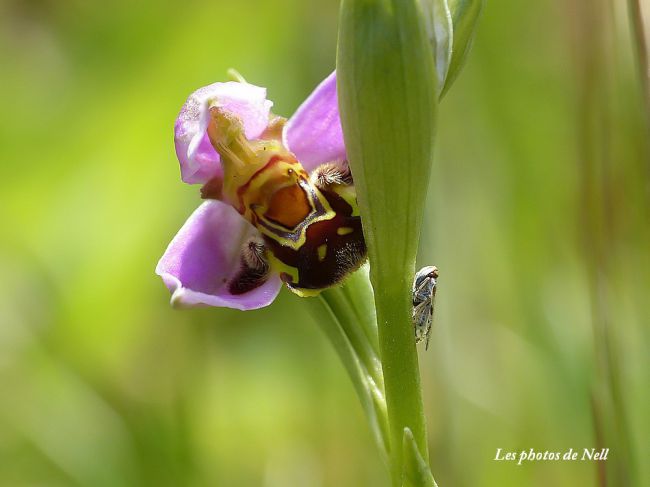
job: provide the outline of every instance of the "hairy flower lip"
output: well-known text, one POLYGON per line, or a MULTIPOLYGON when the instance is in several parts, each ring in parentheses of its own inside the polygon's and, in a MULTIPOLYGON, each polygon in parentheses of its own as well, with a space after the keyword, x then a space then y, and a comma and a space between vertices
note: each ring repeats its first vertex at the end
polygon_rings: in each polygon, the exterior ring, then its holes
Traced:
POLYGON ((198 207, 174 238, 157 265, 156 274, 160 275, 172 294, 171 303, 176 307, 211 306, 222 306, 245 310, 263 307, 271 303, 279 293, 282 283, 279 276, 271 275, 263 285, 248 293, 237 295, 230 294, 227 283, 239 271, 239 251, 247 238, 257 234, 257 230, 239 215, 236 210, 227 204, 216 200, 208 200, 198 207))
MULTIPOLYGON (((155 268, 172 294, 171 301, 174 307, 216 306, 247 310, 268 306, 275 298, 283 284, 278 274, 271 274, 261 286, 242 294, 235 295, 230 292, 227 282, 241 269, 241 249, 246 239, 260 233, 230 205, 216 199, 207 199, 189 218, 171 242, 155 268)), ((270 109, 273 103, 266 99, 266 89, 248 83, 225 82, 212 84, 192 92, 183 106, 175 123, 175 147, 181 169, 181 179, 188 184, 205 184, 204 197, 211 198, 219 195, 218 189, 209 186, 224 176, 219 156, 210 143, 206 133, 209 119, 209 108, 215 106, 230 111, 242 121, 248 140, 259 138, 273 120, 270 109)), ((301 162, 306 171, 310 172, 323 163, 347 160, 339 116, 335 72, 332 72, 301 105, 282 129, 282 142, 301 162)))

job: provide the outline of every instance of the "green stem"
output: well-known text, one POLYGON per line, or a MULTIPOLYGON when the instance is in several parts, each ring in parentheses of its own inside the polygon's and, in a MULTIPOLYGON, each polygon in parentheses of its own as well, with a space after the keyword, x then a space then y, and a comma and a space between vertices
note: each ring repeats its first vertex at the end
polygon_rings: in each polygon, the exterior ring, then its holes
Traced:
POLYGON ((395 487, 402 487, 404 475, 403 437, 407 428, 411 431, 416 448, 423 459, 429 459, 417 356, 411 319, 411 286, 433 150, 433 136, 437 107, 437 82, 432 51, 418 2, 414 0, 343 0, 341 12, 337 66, 339 102, 347 152, 354 179, 368 250, 377 316, 379 349, 382 362, 390 431, 390 463, 392 482, 395 487))
POLYGON ((424 416, 417 356, 410 316, 410 296, 404 293, 406 282, 399 280, 390 288, 380 288, 386 283, 378 279, 374 289, 380 289, 376 295, 380 347, 383 360, 384 379, 389 420, 391 428, 391 445, 396 445, 391 451, 392 477, 394 486, 402 486, 403 460, 402 456, 403 450, 399 447, 403 441, 404 431, 407 427, 413 432, 414 440, 422 457, 428 460, 428 450, 426 438, 426 426, 424 416))
POLYGON ((389 450, 389 432, 381 361, 378 354, 378 348, 373 345, 377 343, 377 331, 375 315, 372 306, 372 291, 366 270, 360 270, 349 278, 345 285, 324 290, 316 299, 307 300, 311 305, 317 322, 334 347, 348 372, 369 422, 377 444, 383 456, 387 461, 389 450))
POLYGON ((337 318, 346 336, 355 352, 374 382, 380 386, 383 391, 383 380, 382 367, 378 349, 374 347, 362 327, 357 325, 364 321, 356 314, 352 304, 353 301, 347 299, 341 288, 334 288, 321 293, 320 297, 325 303, 337 318))
MULTIPOLYGON (((376 355, 379 356, 379 347, 377 327, 376 312, 374 306, 374 295, 372 287, 370 283, 368 272, 368 267, 364 266, 356 275, 360 281, 359 285, 345 285, 340 288, 344 297, 353 309, 359 323, 370 345, 374 350, 376 355)), ((355 277, 351 277, 350 280, 355 280, 355 277)))

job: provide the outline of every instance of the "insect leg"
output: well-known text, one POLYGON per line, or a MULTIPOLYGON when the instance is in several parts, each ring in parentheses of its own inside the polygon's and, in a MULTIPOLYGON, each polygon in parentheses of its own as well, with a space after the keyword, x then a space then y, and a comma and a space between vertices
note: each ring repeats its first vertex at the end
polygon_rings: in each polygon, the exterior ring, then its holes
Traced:
POLYGON ((429 295, 427 291, 428 287, 427 286, 427 281, 422 281, 416 286, 415 282, 414 284, 413 293, 412 297, 414 306, 428 299, 429 295))

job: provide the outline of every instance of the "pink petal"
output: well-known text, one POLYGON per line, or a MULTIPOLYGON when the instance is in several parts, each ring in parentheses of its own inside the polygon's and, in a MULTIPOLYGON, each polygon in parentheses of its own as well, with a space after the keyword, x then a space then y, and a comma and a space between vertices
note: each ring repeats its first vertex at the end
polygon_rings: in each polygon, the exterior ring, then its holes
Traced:
POLYGON ((219 156, 211 145, 206 133, 210 106, 220 106, 240 117, 244 125, 247 139, 255 139, 264 131, 268 124, 271 101, 266 100, 266 89, 246 83, 235 82, 213 83, 197 90, 188 97, 176 120, 174 129, 176 153, 180 163, 182 180, 190 184, 207 182, 214 177, 222 175, 219 156))
POLYGON ((203 203, 190 217, 172 241, 157 265, 156 273, 161 276, 165 284, 172 293, 171 304, 185 307, 205 305, 235 308, 242 310, 255 309, 269 305, 276 297, 282 285, 279 275, 271 274, 268 280, 258 287, 243 294, 235 295, 229 291, 229 283, 241 268, 240 252, 245 241, 249 238, 258 234, 257 230, 245 220, 241 216, 234 208, 220 201, 211 200, 203 203))
POLYGON ((285 126, 283 137, 285 146, 294 153, 307 171, 311 171, 322 163, 334 161, 342 161, 347 159, 339 114, 336 84, 336 72, 333 72, 320 84, 298 109, 285 126))

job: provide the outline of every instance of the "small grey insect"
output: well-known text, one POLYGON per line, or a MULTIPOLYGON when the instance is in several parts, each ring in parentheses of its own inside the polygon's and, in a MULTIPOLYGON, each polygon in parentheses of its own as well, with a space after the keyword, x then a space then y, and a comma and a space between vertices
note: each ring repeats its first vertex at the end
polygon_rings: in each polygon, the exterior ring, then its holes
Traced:
POLYGON ((416 343, 426 340, 424 349, 428 349, 433 317, 434 300, 436 292, 437 280, 439 274, 436 266, 425 266, 417 272, 413 283, 412 294, 413 305, 412 314, 412 318, 415 330, 415 335, 416 343))

